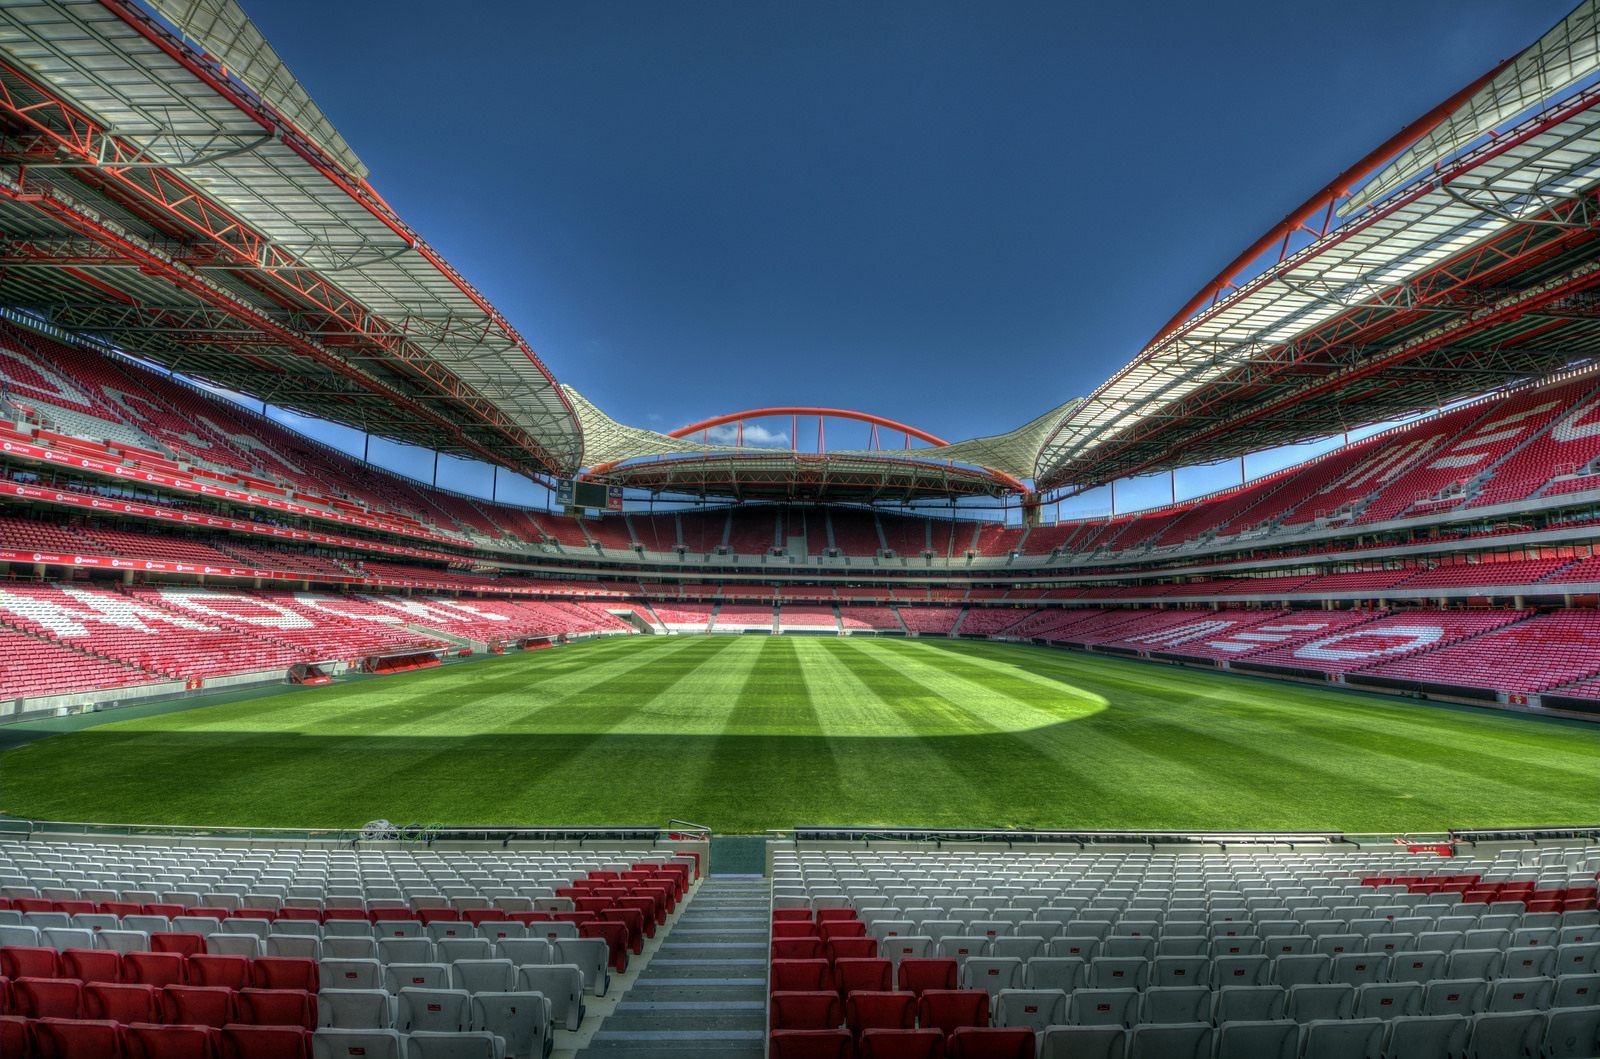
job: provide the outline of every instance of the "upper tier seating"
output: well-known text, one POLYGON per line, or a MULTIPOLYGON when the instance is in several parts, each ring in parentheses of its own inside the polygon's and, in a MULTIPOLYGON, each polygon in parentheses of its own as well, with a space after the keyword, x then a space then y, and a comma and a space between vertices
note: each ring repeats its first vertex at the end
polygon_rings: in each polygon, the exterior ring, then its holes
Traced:
POLYGON ((928 539, 929 524, 927 519, 880 512, 878 519, 885 539, 890 550, 898 557, 919 557, 930 551, 928 539))
POLYGON ((983 523, 977 534, 975 546, 977 554, 984 556, 1004 556, 1018 550, 1027 528, 1022 526, 1010 526, 1000 523, 983 523))
POLYGON ((847 508, 840 508, 829 511, 834 545, 841 555, 856 557, 871 557, 877 555, 882 548, 876 524, 871 512, 847 508))
POLYGON ((1450 588, 1468 588, 1531 584, 1542 580, 1569 564, 1571 559, 1553 558, 1445 565, 1419 572, 1403 582, 1406 589, 1443 587, 1450 588))
POLYGON ((1471 508, 1523 500, 1538 493, 1553 478, 1581 473, 1600 455, 1600 394, 1594 391, 1594 382, 1592 378, 1572 382, 1557 389, 1555 395, 1561 406, 1559 413, 1541 433, 1498 467, 1492 479, 1470 502, 1471 508))
POLYGON ((685 511, 678 514, 683 542, 687 552, 694 554, 713 554, 722 546, 729 524, 729 510, 707 511, 685 511))
POLYGON ((777 545, 780 514, 779 509, 768 507, 757 507, 749 509, 734 509, 728 541, 728 546, 735 554, 751 556, 767 556, 777 545))
POLYGON ((673 552, 678 546, 678 528, 677 515, 668 513, 647 515, 633 514, 627 515, 627 521, 632 528, 634 540, 648 551, 662 553, 673 552))
POLYGON ((623 518, 618 515, 609 515, 584 519, 584 527, 596 543, 609 550, 616 551, 626 551, 632 548, 632 536, 623 518))

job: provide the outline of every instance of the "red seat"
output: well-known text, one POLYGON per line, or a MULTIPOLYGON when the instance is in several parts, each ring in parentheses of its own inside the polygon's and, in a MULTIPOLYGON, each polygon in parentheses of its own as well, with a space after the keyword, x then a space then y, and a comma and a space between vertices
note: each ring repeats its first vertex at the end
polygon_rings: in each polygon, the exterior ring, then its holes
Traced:
POLYGON ((54 1018, 43 1018, 33 1025, 39 1055, 53 1059, 122 1059, 125 1055, 121 1027, 115 1022, 54 1018))
POLYGON ((246 956, 217 954, 194 955, 187 959, 189 978, 188 984, 203 986, 216 986, 238 990, 252 985, 251 960, 246 956))
POLYGON ((210 1026, 194 1025, 166 1025, 136 1024, 125 1028, 125 1046, 129 1059, 218 1059, 220 1052, 220 1036, 218 1030, 210 1026))
POLYGON ((154 986, 128 983, 91 983, 85 986, 83 996, 83 1012, 86 1018, 115 1021, 122 1024, 160 1022, 163 1017, 159 991, 154 986))
POLYGON ((872 937, 848 936, 833 938, 826 942, 826 956, 831 961, 843 958, 867 958, 876 957, 878 953, 877 940, 872 937))
POLYGON ((207 954, 206 939, 200 934, 176 932, 157 932, 150 935, 150 947, 152 952, 179 953, 185 956, 207 954))
POLYGON ((315 994, 304 990, 247 988, 239 991, 237 995, 239 1022, 257 1025, 296 1026, 309 1030, 315 1030, 317 1009, 315 994))
POLYGON ((774 991, 780 990, 793 991, 814 991, 832 987, 832 978, 828 961, 818 958, 816 959, 792 960, 775 959, 771 962, 769 976, 769 988, 774 991))
POLYGON ((223 1027, 220 1034, 222 1059, 312 1059, 312 1032, 304 1028, 283 1026, 260 1026, 236 1024, 223 1027))
POLYGON ((82 983, 76 979, 22 977, 12 982, 12 994, 17 1013, 36 1019, 50 1018, 67 1019, 79 1019, 82 1008, 82 983))
POLYGON ((103 902, 98 905, 98 911, 104 914, 114 915, 120 918, 124 916, 141 914, 141 907, 138 903, 113 901, 111 902, 103 902))
POLYGON ((15 980, 23 977, 54 978, 60 975, 60 959, 57 949, 27 946, 0 946, 0 975, 15 980))
POLYGON ((834 1029, 844 1021, 837 993, 830 991, 773 991, 770 998, 769 1011, 772 1029, 834 1029))
POLYGON ((130 952, 123 955, 123 979, 128 982, 158 986, 187 983, 186 957, 182 953, 166 952, 130 952))
POLYGON ((339 920, 370 921, 368 913, 364 909, 350 908, 335 908, 325 910, 323 916, 324 922, 339 920))
POLYGON ((1030 1029, 1019 1027, 1002 1028, 992 1027, 961 1027, 950 1035, 948 1053, 951 1059, 1034 1059, 1036 1047, 1035 1033, 1030 1029))
POLYGON ((848 994, 846 1002, 846 1023, 851 1032, 858 1036, 868 1029, 910 1029, 916 1026, 917 1000, 913 994, 906 992, 880 991, 855 991, 848 994))
POLYGON ((773 959, 806 959, 821 958, 825 956, 824 944, 821 938, 814 935, 800 937, 775 937, 771 944, 771 955, 773 959))
POLYGON ((626 972, 628 956, 628 940, 629 928, 624 922, 594 919, 577 924, 580 937, 599 938, 607 942, 610 967, 619 973, 626 972))
POLYGON ((212 1026, 219 1029, 236 1020, 235 1009, 235 991, 229 987, 200 985, 170 985, 163 990, 164 1021, 179 1024, 212 1026))
POLYGON ((837 938, 860 938, 866 936, 866 924, 854 919, 846 920, 837 919, 820 921, 817 925, 820 936, 827 942, 837 938))
POLYGON ((853 991, 893 991, 893 962, 887 959, 878 958, 842 957, 833 963, 833 973, 837 989, 841 996, 847 998, 853 991))
POLYGON ((811 922, 812 916, 810 909, 796 908, 788 909, 773 909, 772 914, 772 922, 786 921, 791 922, 811 922))
MULTIPOLYGON (((323 913, 315 909, 295 907, 285 907, 278 910, 276 918, 286 920, 296 920, 321 922, 323 918, 323 913)), ((397 912, 396 915, 382 917, 385 918, 415 919, 415 914, 407 910, 385 910, 397 912)))
POLYGON ((858 1059, 943 1059, 946 1054, 946 1035, 934 1029, 868 1029, 861 1035, 857 1053, 858 1059))
POLYGON ((816 925, 808 920, 794 920, 792 921, 775 921, 772 925, 772 938, 816 937, 816 925))
POLYGON ((819 922, 830 921, 844 921, 858 919, 853 908, 823 908, 816 911, 816 918, 819 922))
POLYGON ((940 989, 930 988, 920 994, 918 1013, 918 1025, 923 1028, 935 1027, 948 1034, 961 1027, 985 1027, 989 1025, 990 996, 985 990, 940 989))
POLYGON ((847 1031, 835 1029, 817 1029, 813 1030, 774 1030, 769 1037, 769 1059, 853 1059, 854 1052, 852 1038, 847 1031))
POLYGON ((117 982, 121 980, 121 953, 112 950, 66 949, 60 953, 60 964, 64 976, 77 978, 87 982, 117 982))
POLYGON ((150 903, 142 905, 141 914, 152 916, 161 916, 169 919, 186 914, 185 906, 174 903, 150 903))
POLYGON ((957 961, 950 958, 905 957, 900 961, 898 988, 919 994, 928 989, 954 990, 957 984, 957 961))
POLYGON ((31 1056, 36 1054, 31 1022, 21 1015, 0 1015, 0 1056, 31 1056))
POLYGON ((261 957, 252 961, 252 986, 261 989, 290 990, 302 990, 314 993, 319 989, 319 965, 314 959, 294 957, 261 957))

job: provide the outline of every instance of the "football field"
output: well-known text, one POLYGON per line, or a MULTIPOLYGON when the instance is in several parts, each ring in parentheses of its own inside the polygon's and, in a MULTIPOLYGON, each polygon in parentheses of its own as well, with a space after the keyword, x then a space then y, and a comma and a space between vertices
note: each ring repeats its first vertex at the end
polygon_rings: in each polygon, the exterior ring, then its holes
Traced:
POLYGON ((658 825, 675 816, 731 833, 810 824, 1063 828, 1437 830, 1449 826, 1600 824, 1600 728, 1017 645, 860 637, 679 636, 619 638, 323 688, 280 691, 222 705, 154 713, 43 738, 0 755, 0 811, 53 820, 348 828, 380 816, 399 824, 516 825, 658 825))

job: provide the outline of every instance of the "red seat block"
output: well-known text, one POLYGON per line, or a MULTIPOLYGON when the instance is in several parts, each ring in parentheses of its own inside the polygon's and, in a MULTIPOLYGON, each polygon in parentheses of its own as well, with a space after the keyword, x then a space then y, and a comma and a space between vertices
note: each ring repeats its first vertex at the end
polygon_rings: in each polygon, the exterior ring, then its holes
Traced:
POLYGON ((920 993, 918 1012, 918 1025, 923 1028, 937 1028, 948 1034, 961 1027, 986 1027, 989 1023, 990 996, 983 990, 937 989, 931 988, 920 993))
POLYGON ((246 956, 217 954, 193 955, 187 961, 190 985, 226 987, 237 990, 252 985, 251 960, 246 956))
POLYGON ((82 1010, 82 983, 76 979, 44 978, 23 977, 12 982, 12 992, 16 1013, 35 1019, 78 1019, 82 1010))
POLYGON ((131 952, 123 955, 123 979, 128 982, 158 986, 187 983, 187 959, 183 954, 172 952, 131 952))
POLYGON ((83 997, 83 1013, 87 1018, 113 1021, 125 1024, 159 1022, 163 1017, 159 991, 154 986, 128 983, 92 983, 85 986, 83 997))
POLYGON ((64 976, 77 978, 87 982, 119 982, 121 978, 121 953, 112 950, 66 949, 61 952, 60 961, 64 976))
POLYGON ((178 932, 157 932, 150 935, 150 947, 152 952, 169 953, 178 953, 186 956, 207 954, 206 939, 199 934, 178 932))
POLYGON ((314 993, 319 989, 319 965, 314 959, 291 957, 260 957, 252 961, 252 984, 258 989, 302 990, 314 993))
POLYGON ((843 1023, 843 1014, 837 993, 831 991, 776 991, 771 994, 769 1008, 772 1029, 835 1029, 843 1023))
POLYGON ((240 1022, 258 1025, 295 1026, 314 1031, 316 1026, 317 1010, 315 994, 304 990, 247 988, 238 991, 237 1000, 240 1022))
POLYGON ((36 1053, 31 1022, 21 1015, 0 1015, 0 1056, 30 1056, 36 1053))
POLYGON ((260 1026, 236 1024, 223 1027, 220 1035, 222 1059, 311 1059, 313 1033, 305 1028, 282 1026, 260 1026))
POLYGON ((916 1026, 917 1012, 917 998, 909 992, 877 991, 856 991, 848 994, 846 1002, 846 1022, 851 1032, 859 1036, 867 1030, 880 1029, 910 1029, 916 1026))
POLYGON ((197 985, 171 985, 164 988, 162 999, 166 1022, 179 1024, 208 1026, 219 1029, 236 1020, 235 1007, 235 991, 228 987, 197 985))
POLYGON ((125 1059, 122 1028, 116 1023, 108 1021, 94 1021, 58 1018, 43 1018, 34 1024, 34 1033, 39 1055, 56 1059, 125 1059))
POLYGON ((957 1029, 949 1037, 948 1048, 949 1059, 1035 1059, 1036 1039, 1033 1030, 1022 1028, 962 1027, 957 1029))
POLYGON ((803 938, 816 936, 816 925, 809 920, 782 920, 772 922, 772 938, 803 938))
POLYGON ((769 1059, 853 1059, 854 1052, 852 1039, 849 1033, 843 1030, 818 1029, 814 1030, 774 1030, 769 1037, 769 1059))
POLYGON ((805 937, 775 937, 772 942, 771 953, 773 959, 809 959, 825 957, 823 940, 817 936, 807 936, 805 937))
POLYGON ((893 987, 893 962, 887 959, 875 958, 842 957, 833 962, 833 973, 837 989, 842 997, 848 998, 849 994, 856 991, 891 991, 893 987))
POLYGON ((814 991, 832 987, 832 977, 828 961, 818 958, 816 959, 792 960, 775 959, 771 963, 769 973, 769 988, 773 991, 783 990, 794 991, 814 991))
POLYGON ((197 1025, 165 1025, 135 1024, 125 1027, 125 1048, 130 1059, 218 1059, 220 1052, 220 1033, 213 1027, 197 1025))
POLYGON ((857 1053, 858 1059, 944 1059, 946 1052, 946 1035, 934 1029, 868 1029, 861 1035, 857 1053))
POLYGON ((837 938, 861 938, 866 936, 866 924, 854 919, 846 920, 839 920, 822 920, 817 924, 818 932, 825 941, 830 941, 837 938))
POLYGON ((22 977, 53 978, 60 976, 60 957, 57 950, 44 947, 22 946, 2 946, 0 950, 0 975, 15 980, 22 977))
POLYGON ((928 989, 955 990, 957 983, 957 961, 950 958, 907 957, 900 960, 898 988, 919 994, 928 989))
POLYGON ((877 939, 872 937, 836 937, 826 942, 826 957, 832 961, 842 958, 869 958, 878 956, 877 939))

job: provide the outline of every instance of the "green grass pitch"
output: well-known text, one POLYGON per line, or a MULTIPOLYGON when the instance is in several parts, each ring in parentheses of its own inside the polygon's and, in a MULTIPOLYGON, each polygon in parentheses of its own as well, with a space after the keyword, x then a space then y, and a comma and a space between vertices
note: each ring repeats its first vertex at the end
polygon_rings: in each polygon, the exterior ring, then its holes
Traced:
POLYGON ((1435 830, 1448 826, 1578 825, 1600 823, 1600 728, 1022 646, 941 640, 735 636, 613 639, 424 672, 119 721, 39 740, 0 755, 0 810, 56 820, 342 828, 382 816, 400 823, 595 825, 661 824, 674 816, 735 833, 806 824, 1097 828, 1435 830))

